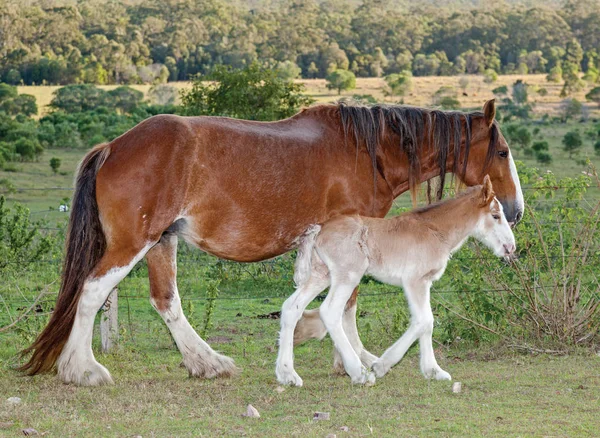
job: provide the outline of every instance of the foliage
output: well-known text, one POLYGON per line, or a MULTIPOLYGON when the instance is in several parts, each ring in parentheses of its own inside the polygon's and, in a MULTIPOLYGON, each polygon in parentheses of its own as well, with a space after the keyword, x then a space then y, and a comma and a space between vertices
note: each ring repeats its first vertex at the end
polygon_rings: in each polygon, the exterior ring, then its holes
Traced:
POLYGON ((0 83, 0 111, 2 111, 9 115, 15 116, 21 114, 27 116, 36 115, 38 110, 35 97, 27 94, 17 94, 17 88, 8 84, 0 83))
POLYGON ((254 120, 277 120, 293 115, 302 107, 310 104, 312 99, 302 94, 303 85, 289 82, 279 77, 276 70, 260 67, 257 63, 240 69, 235 69, 225 66, 218 66, 209 74, 195 77, 192 88, 181 92, 182 112, 187 115, 213 115, 226 116, 254 120))
POLYGON ((526 104, 528 100, 528 85, 520 79, 515 81, 512 87, 513 102, 518 105, 526 104))
POLYGON ((564 121, 568 121, 570 119, 581 115, 583 106, 577 99, 573 98, 568 98, 570 99, 565 99, 561 102, 560 107, 564 121))
POLYGON ((597 341, 600 328, 600 299, 597 295, 597 275, 596 268, 597 246, 600 241, 598 229, 600 203, 596 202, 590 207, 584 198, 588 187, 597 180, 593 171, 577 177, 558 180, 552 172, 539 173, 536 169, 520 169, 522 183, 533 185, 534 190, 527 192, 526 205, 535 205, 540 199, 555 199, 549 208, 527 208, 525 217, 516 230, 518 258, 508 265, 496 257, 492 257, 478 244, 467 244, 450 263, 446 272, 446 281, 459 291, 452 302, 433 296, 444 321, 441 326, 447 341, 454 341, 458 337, 480 342, 491 336, 518 343, 533 344, 547 348, 569 348, 575 345, 592 344, 597 341), (478 266, 470 266, 463 260, 478 259, 478 266), (490 292, 482 293, 487 288, 490 292))
POLYGON ((11 208, 7 207, 4 196, 0 196, 0 272, 4 278, 9 273, 14 274, 37 262, 43 257, 51 253, 55 244, 55 240, 52 236, 44 235, 38 230, 42 223, 31 221, 29 210, 18 204, 11 208))
POLYGON ((503 133, 508 142, 511 147, 524 152, 526 154, 531 144, 532 138, 531 132, 524 126, 516 124, 508 124, 503 127, 503 133))
POLYGON ((489 4, 455 1, 424 8, 409 2, 348 2, 331 0, 302 2, 292 0, 245 2, 228 0, 162 2, 158 0, 95 2, 49 0, 29 2, 6 0, 0 9, 3 33, 0 54, 0 79, 11 84, 131 84, 186 80, 197 74, 207 74, 219 63, 241 68, 257 61, 261 65, 290 65, 283 68, 293 78, 298 67, 303 77, 325 77, 335 69, 351 70, 356 76, 384 76, 410 69, 414 75, 444 75, 477 74, 487 71, 510 73, 518 72, 551 73, 552 78, 561 81, 563 63, 590 64, 590 53, 600 46, 596 8, 573 6, 571 2, 554 3, 548 8, 542 1, 489 4))
POLYGON ((484 74, 484 82, 487 83, 492 83, 498 80, 498 75, 496 71, 488 68, 484 71, 483 76, 484 74))
POLYGON ((351 90, 356 88, 356 79, 355 75, 351 71, 338 69, 331 72, 327 77, 327 89, 334 89, 338 91, 338 95, 341 94, 341 91, 351 90))
POLYGON ((586 100, 591 101, 596 103, 600 106, 600 87, 596 87, 591 90, 585 95, 586 100))
POLYGON ((508 93, 508 88, 506 85, 502 85, 493 89, 492 92, 493 93, 496 95, 507 95, 508 93))
POLYGON ((399 73, 392 74, 385 77, 385 81, 389 89, 385 90, 387 95, 394 96, 404 96, 410 89, 412 85, 412 72, 406 70, 399 73))
POLYGON ((578 130, 573 130, 566 133, 562 140, 563 150, 569 153, 569 158, 572 158, 573 153, 577 154, 581 148, 583 143, 581 135, 578 130))
POLYGON ((60 158, 54 157, 52 157, 49 163, 52 170, 54 174, 58 173, 58 171, 61 165, 61 161, 60 158))
POLYGON ((58 89, 54 92, 54 96, 49 106, 56 110, 60 110, 70 113, 76 113, 90 111, 103 107, 114 110, 118 110, 124 113, 130 113, 141 104, 143 97, 143 93, 129 87, 121 86, 109 91, 105 91, 90 84, 75 84, 65 86, 58 89))

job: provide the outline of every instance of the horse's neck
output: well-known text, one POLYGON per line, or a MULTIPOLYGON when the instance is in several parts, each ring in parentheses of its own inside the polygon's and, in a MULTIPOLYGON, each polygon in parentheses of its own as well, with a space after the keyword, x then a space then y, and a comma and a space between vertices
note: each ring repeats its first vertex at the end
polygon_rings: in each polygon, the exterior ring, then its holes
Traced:
MULTIPOLYGON (((381 143, 378 153, 378 164, 383 175, 386 181, 392 190, 394 198, 410 189, 409 182, 409 163, 408 158, 400 146, 400 140, 394 133, 389 133, 381 143)), ((438 158, 434 147, 426 139, 423 143, 419 151, 419 170, 418 183, 420 184, 433 178, 440 175, 440 168, 438 164, 438 158)), ((447 158, 446 172, 452 171, 454 159, 453 160, 454 149, 452 145, 447 158)))

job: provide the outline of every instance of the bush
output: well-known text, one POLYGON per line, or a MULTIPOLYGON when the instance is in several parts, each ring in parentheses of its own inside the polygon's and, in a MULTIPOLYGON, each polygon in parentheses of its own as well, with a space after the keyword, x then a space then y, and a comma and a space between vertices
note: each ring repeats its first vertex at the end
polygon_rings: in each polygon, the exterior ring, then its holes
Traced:
POLYGON ((521 344, 564 350, 576 345, 593 345, 599 340, 600 320, 600 298, 597 294, 597 272, 595 260, 600 239, 598 231, 600 202, 594 200, 591 206, 585 198, 587 188, 593 183, 599 185, 594 171, 575 177, 558 180, 552 172, 540 173, 533 169, 520 169, 519 173, 523 184, 533 183, 533 189, 526 192, 526 206, 534 206, 538 199, 555 199, 554 203, 539 210, 528 207, 524 218, 515 231, 517 243, 518 258, 509 264, 491 255, 478 243, 470 242, 450 261, 444 277, 432 292, 432 303, 440 317, 440 326, 445 342, 452 342, 458 337, 478 342, 490 337, 504 340, 512 344, 521 344), (455 292, 451 301, 437 294, 435 289, 450 287, 455 292))
POLYGON ((43 151, 43 148, 37 140, 38 139, 21 138, 15 142, 14 146, 16 154, 20 155, 21 161, 32 161, 38 157, 43 151))
POLYGON ((327 89, 334 89, 338 91, 338 95, 341 94, 341 91, 354 89, 356 86, 356 79, 355 75, 351 71, 338 69, 330 73, 327 77, 327 89))
POLYGON ((293 115, 303 106, 308 105, 314 101, 302 93, 305 86, 286 81, 278 77, 276 71, 260 67, 256 63, 242 69, 235 69, 225 66, 218 66, 208 75, 201 75, 194 78, 191 90, 184 90, 181 95, 182 105, 182 112, 187 115, 214 115, 227 116, 252 120, 277 120, 293 115))

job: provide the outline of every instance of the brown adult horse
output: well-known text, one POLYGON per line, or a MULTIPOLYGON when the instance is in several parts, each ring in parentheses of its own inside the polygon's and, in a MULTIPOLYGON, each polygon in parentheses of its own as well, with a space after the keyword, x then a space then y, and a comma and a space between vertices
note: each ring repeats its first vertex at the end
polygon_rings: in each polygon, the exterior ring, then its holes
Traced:
POLYGON ((467 186, 479 184, 488 172, 509 222, 517 222, 523 211, 523 200, 515 167, 508 147, 494 121, 495 103, 489 100, 482 111, 468 114, 405 107, 326 105, 311 107, 288 119, 271 123, 246 121, 215 117, 152 116, 110 143, 97 146, 85 156, 78 170, 68 232, 61 288, 51 321, 26 352, 34 352, 22 369, 30 374, 51 370, 56 363, 59 377, 64 381, 89 386, 113 382, 108 371, 95 360, 91 347, 94 317, 108 295, 140 259, 146 257, 149 271, 151 302, 165 321, 180 351, 190 375, 201 377, 230 376, 236 369, 232 360, 213 351, 195 332, 183 314, 176 284, 176 252, 178 235, 207 252, 226 259, 247 262, 263 260, 292 250, 308 227, 344 213, 384 217, 396 196, 437 175, 453 172, 467 186))

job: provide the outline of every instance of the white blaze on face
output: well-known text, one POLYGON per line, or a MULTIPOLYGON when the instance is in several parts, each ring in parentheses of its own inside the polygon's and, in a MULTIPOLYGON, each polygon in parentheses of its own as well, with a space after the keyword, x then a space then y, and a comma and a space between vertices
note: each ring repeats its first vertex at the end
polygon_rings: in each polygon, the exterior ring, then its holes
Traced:
POLYGON ((511 228, 504 215, 502 204, 495 197, 490 204, 488 209, 484 212, 474 236, 489 248, 499 257, 507 256, 507 250, 515 251, 515 239, 511 228), (493 217, 498 215, 499 219, 493 217))
POLYGON ((516 192, 516 196, 515 201, 517 205, 517 209, 522 212, 524 212, 524 199, 516 166, 511 153, 509 151, 509 166, 511 174, 512 179, 514 183, 516 192))

